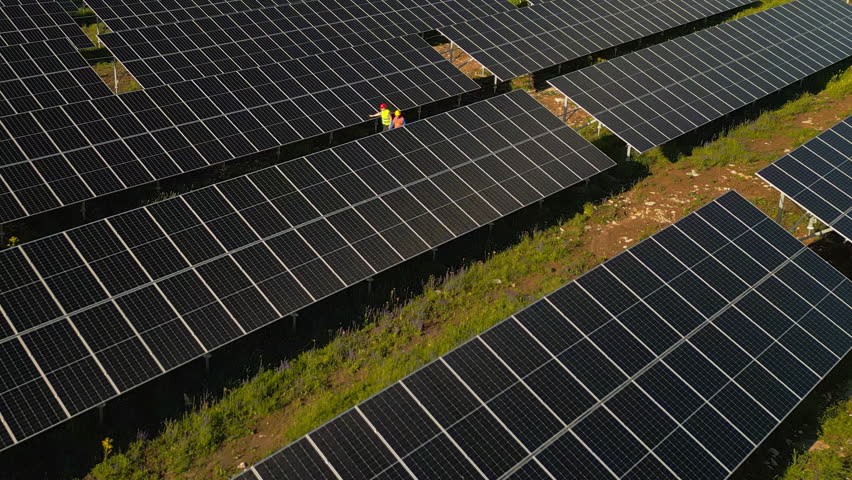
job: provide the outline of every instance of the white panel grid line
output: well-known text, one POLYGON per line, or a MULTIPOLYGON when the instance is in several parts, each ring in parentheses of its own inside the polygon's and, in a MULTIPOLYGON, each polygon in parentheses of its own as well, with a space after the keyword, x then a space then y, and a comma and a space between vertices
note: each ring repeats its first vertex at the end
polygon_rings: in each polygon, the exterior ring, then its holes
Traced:
POLYGON ((342 476, 338 473, 334 466, 329 461, 313 440, 309 435, 304 436, 311 445, 315 451, 322 459, 327 467, 331 470, 338 480, 344 480, 342 476))
MULTIPOLYGON (((74 331, 84 347, 94 361, 101 372, 114 390, 117 395, 120 391, 99 360, 89 346, 85 339, 81 336, 79 331, 68 316, 63 306, 43 277, 37 272, 38 278, 61 312, 65 315, 69 325, 74 331)), ((18 339, 30 355, 33 362, 37 364, 37 367, 42 374, 43 378, 54 393, 58 399, 59 397, 52 385, 48 380, 45 373, 32 354, 29 348, 24 341, 23 336, 17 336, 18 339)), ((22 254, 34 270, 34 266, 26 251, 22 250, 22 254)), ((59 401, 62 408, 70 415, 63 402, 59 401)))
MULTIPOLYGON (((134 260, 141 270, 149 280, 162 299, 167 303, 172 312, 191 335, 201 349, 206 353, 208 350, 195 333, 186 322, 168 297, 164 293, 155 282, 151 275, 139 260, 135 252, 130 247, 107 218, 104 222, 134 260)), ((136 331, 136 327, 132 323, 128 321, 134 329, 141 340, 140 332, 136 331)), ((154 356, 158 364, 162 365, 158 358, 151 352, 152 356, 154 356)), ((122 309, 117 303, 113 302, 120 311, 122 309)), ((143 342, 149 350, 147 343, 143 342)), ((126 318, 126 314, 122 311, 126 318)), ((151 218, 152 222, 155 219, 151 218)))
MULTIPOLYGON (((275 305, 262 290, 259 289, 257 284, 238 261, 233 261, 237 268, 252 283, 250 288, 254 287, 260 294, 267 303, 269 307, 273 309, 278 317, 283 317, 284 315, 275 305)), ((262 238, 255 229, 244 217, 242 213, 238 210, 227 196, 223 195, 217 184, 212 186, 223 200, 232 208, 234 212, 242 221, 258 238, 262 238)), ((205 225, 206 229, 221 247, 224 251, 228 252, 228 249, 221 241, 209 228, 200 216, 193 210, 191 206, 187 204, 187 206, 192 211, 200 222, 205 225)), ((240 293, 235 291, 233 294, 240 293)))
MULTIPOLYGON (((297 277, 291 273, 290 267, 284 263, 284 262, 274 250, 270 248, 267 242, 260 242, 270 254, 272 254, 284 269, 286 274, 290 275, 298 284, 304 293, 310 297, 312 301, 317 301, 318 299, 314 297, 311 293, 297 277)), ((248 180, 257 190, 270 205, 272 205, 276 212, 283 218, 285 218, 283 214, 267 195, 260 189, 250 177, 246 177, 248 180)))
POLYGON ((403 467, 412 479, 416 480, 417 478, 399 455, 376 428, 370 420, 361 410, 357 405, 354 409, 367 424, 373 432, 380 440, 384 446, 396 459, 397 463, 403 467))
MULTIPOLYGON (((435 436, 435 438, 439 437, 441 433, 446 437, 469 463, 482 477, 484 479, 488 478, 479 467, 461 447, 457 442, 425 406, 415 394, 408 387, 402 380, 398 384, 403 387, 408 394, 417 404, 420 408, 440 430, 440 434, 435 436)), ((435 361, 430 363, 438 363, 438 360, 435 361)))
MULTIPOLYGON (((245 336, 246 330, 226 305, 218 297, 213 289, 204 277, 199 273, 197 269, 193 268, 192 270, 197 278, 201 281, 216 301, 213 303, 218 303, 224 309, 230 319, 245 336)), ((223 250, 227 251, 227 250, 220 239, 210 231, 210 228, 186 200, 184 197, 179 197, 183 203, 195 217, 207 233, 209 233, 213 240, 221 246, 223 250)), ((188 264, 192 265, 188 258, 184 254, 184 258, 188 264)), ((179 248, 176 243, 174 247, 181 251, 180 246, 179 248)), ((165 229, 163 229, 163 234, 166 235, 165 229)), ((162 225, 160 227, 162 230, 162 225)))
MULTIPOLYGON (((326 222, 334 232, 338 234, 345 241, 346 246, 341 248, 350 247, 356 254, 372 271, 374 273, 379 272, 371 264, 346 238, 331 222, 326 221, 326 222)), ((315 173, 325 180, 332 190, 343 198, 338 189, 331 184, 310 162, 306 162, 315 173)), ((320 212, 324 210, 318 207, 313 201, 303 194, 302 193, 302 198, 315 209, 320 212)), ((317 255, 318 257, 323 258, 310 242, 305 239, 297 229, 297 232, 302 239, 308 243, 317 255)), ((347 284, 347 282, 335 272, 342 284, 347 284)), ((323 222, 328 217, 326 216, 316 220, 316 222, 323 222)), ((287 178, 287 174, 279 169, 284 177, 287 178)), ((331 266, 323 260, 330 269, 331 266)), ((294 182, 288 178, 291 184, 294 182)), ((333 253, 333 251, 328 253, 333 253)))
MULTIPOLYGON (((121 393, 121 391, 113 380, 110 375, 104 367, 87 340, 82 335, 70 316, 68 322, 88 352, 94 360, 117 394, 121 393)), ((96 274, 89 263, 88 264, 76 245, 66 233, 62 233, 65 239, 83 263, 86 269, 93 277, 105 294, 109 295, 109 292, 101 280, 96 274)), ((155 358, 152 359, 159 365, 159 361, 155 358)), ((64 307, 60 304, 60 308, 64 313, 64 307)))

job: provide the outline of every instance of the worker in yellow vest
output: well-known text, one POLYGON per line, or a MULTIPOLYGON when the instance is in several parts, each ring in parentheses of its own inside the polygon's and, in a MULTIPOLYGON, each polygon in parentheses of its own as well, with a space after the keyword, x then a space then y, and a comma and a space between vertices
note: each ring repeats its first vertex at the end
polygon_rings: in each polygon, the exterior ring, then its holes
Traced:
POLYGON ((393 116, 391 111, 388 109, 386 104, 383 103, 379 105, 379 110, 377 113, 370 115, 370 118, 381 117, 382 127, 383 131, 389 130, 393 116))

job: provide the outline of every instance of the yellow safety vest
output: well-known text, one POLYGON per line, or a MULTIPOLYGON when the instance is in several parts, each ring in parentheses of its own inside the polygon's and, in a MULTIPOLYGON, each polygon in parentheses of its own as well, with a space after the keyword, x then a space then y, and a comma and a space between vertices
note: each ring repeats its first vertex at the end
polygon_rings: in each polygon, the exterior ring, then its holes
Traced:
POLYGON ((388 109, 384 109, 380 111, 381 115, 381 120, 383 125, 390 125, 391 123, 392 118, 392 114, 390 110, 388 109))

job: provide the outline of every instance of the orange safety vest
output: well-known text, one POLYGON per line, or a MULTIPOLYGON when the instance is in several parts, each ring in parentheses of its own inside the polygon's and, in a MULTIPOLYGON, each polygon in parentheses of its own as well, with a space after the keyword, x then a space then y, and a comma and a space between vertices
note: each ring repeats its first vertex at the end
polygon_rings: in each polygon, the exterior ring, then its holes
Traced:
POLYGON ((400 115, 393 118, 393 128, 398 128, 403 126, 405 121, 403 116, 401 115, 400 115))

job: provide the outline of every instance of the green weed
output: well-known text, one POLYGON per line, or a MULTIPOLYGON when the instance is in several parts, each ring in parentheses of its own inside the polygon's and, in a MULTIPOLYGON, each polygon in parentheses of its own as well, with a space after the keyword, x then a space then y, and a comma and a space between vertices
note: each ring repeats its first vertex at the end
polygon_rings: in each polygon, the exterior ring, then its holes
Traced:
POLYGON ((823 417, 819 439, 825 447, 824 449, 815 449, 796 455, 792 463, 781 478, 781 480, 847 480, 852 477, 852 458, 849 454, 849 447, 852 442, 852 398, 833 406, 823 417))

